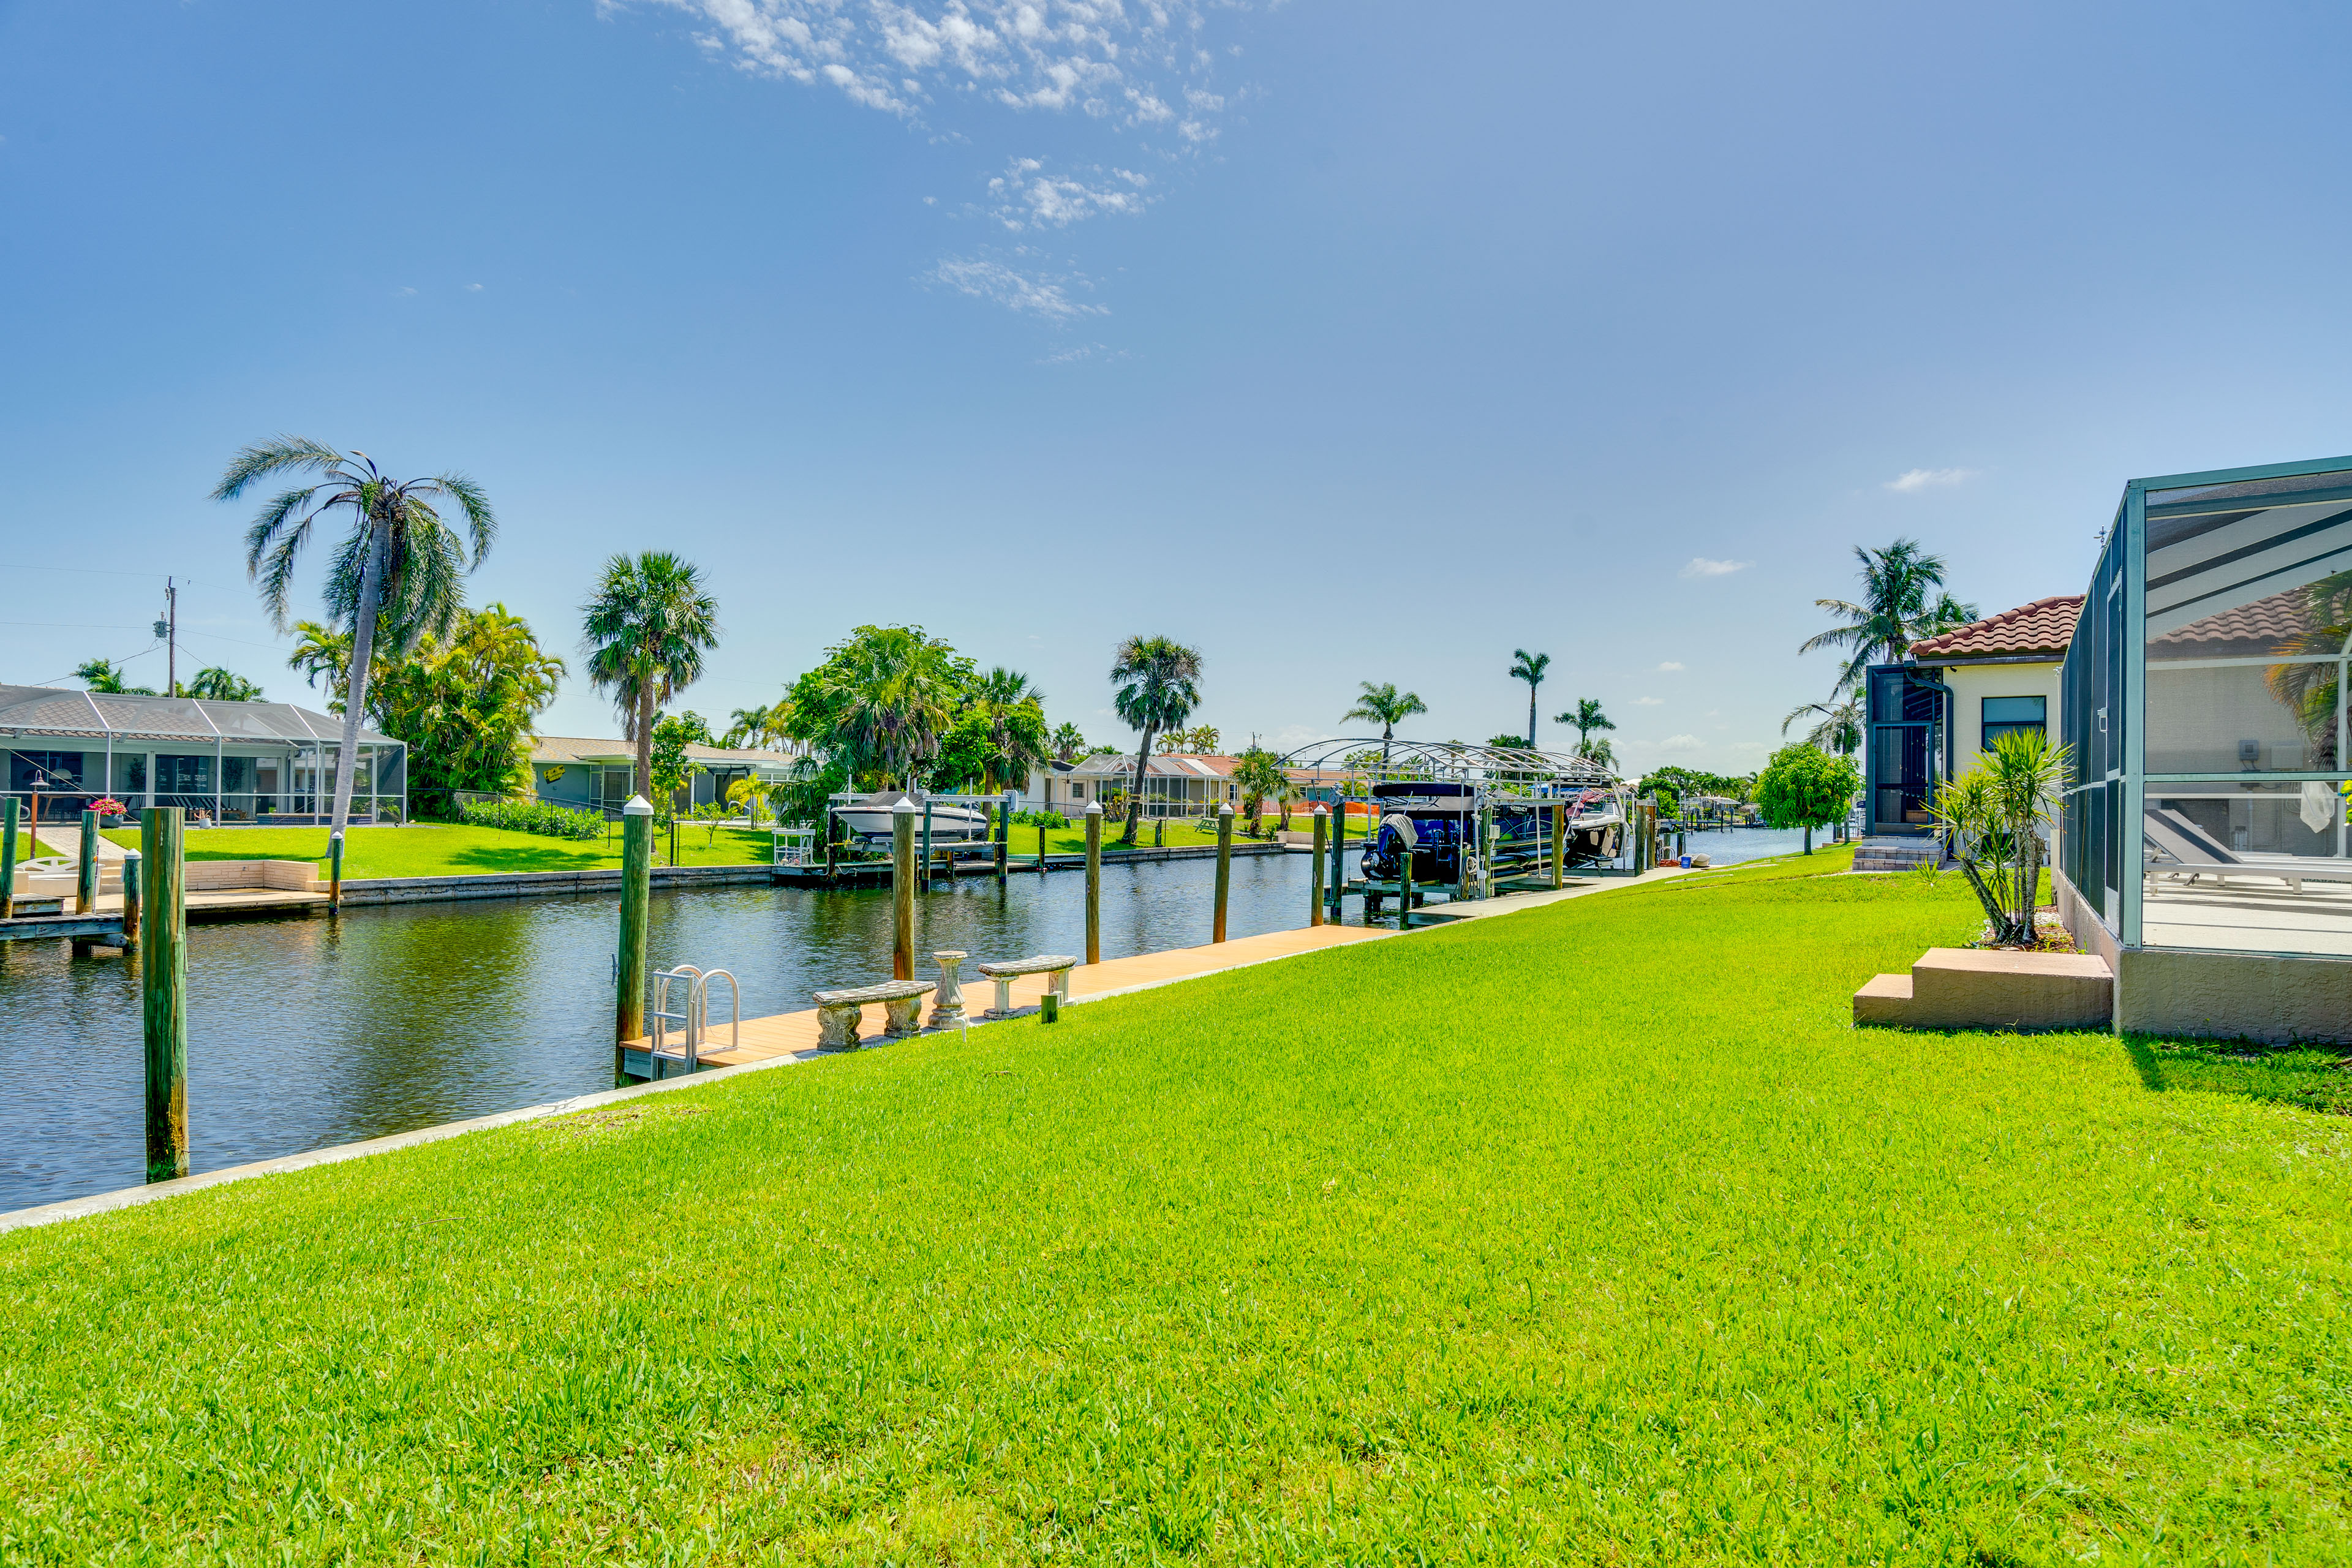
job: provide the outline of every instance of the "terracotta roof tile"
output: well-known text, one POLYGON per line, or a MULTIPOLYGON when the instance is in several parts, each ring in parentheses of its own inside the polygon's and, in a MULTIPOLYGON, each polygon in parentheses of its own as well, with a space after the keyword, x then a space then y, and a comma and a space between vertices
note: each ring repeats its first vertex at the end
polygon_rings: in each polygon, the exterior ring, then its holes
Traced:
POLYGON ((1923 662, 2044 653, 2055 660, 2065 653, 2085 597, 2080 594, 2046 597, 1912 645, 1911 655, 1923 662))

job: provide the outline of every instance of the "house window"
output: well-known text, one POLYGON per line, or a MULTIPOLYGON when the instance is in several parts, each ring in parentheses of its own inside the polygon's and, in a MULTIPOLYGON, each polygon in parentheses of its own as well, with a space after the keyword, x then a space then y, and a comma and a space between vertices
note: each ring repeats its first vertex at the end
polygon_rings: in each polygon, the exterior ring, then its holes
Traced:
POLYGON ((1084 784, 1072 783, 1071 787, 1071 799, 1085 799, 1086 791, 1084 784))
POLYGON ((158 794, 206 795, 214 794, 214 757, 209 755, 156 755, 155 760, 155 786, 158 794))
POLYGON ((13 754, 11 789, 16 792, 26 792, 36 787, 34 780, 45 774, 48 782, 37 787, 79 789, 82 782, 84 753, 79 752, 18 751, 13 754))
POLYGON ((1982 700, 1981 747, 1990 751, 2002 734, 2028 732, 2046 733, 2046 698, 2042 696, 2026 697, 1989 697, 1982 700))

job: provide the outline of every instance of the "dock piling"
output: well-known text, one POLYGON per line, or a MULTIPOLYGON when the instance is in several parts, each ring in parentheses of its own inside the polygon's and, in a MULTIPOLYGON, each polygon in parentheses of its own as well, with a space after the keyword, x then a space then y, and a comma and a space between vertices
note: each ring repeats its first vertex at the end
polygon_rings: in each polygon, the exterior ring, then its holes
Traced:
POLYGON ((1325 924, 1325 858, 1329 823, 1328 813, 1318 804, 1313 813, 1313 849, 1310 877, 1310 927, 1325 924))
POLYGON ((1411 930, 1415 894, 1412 868, 1413 848, 1400 842, 1397 851, 1398 929, 1401 932, 1411 930))
POLYGON ((1037 826, 1038 845, 1036 871, 1043 876, 1047 868, 1048 829, 1042 819, 1037 826))
POLYGON ((1232 840, 1234 812, 1231 802, 1220 804, 1218 819, 1218 834, 1213 930, 1213 943, 1222 943, 1226 941, 1227 920, 1231 875, 1232 840))
POLYGON ((331 909, 340 910, 341 900, 341 887, 345 844, 344 833, 340 829, 331 834, 329 847, 330 875, 329 904, 331 909))
POLYGON ((1336 810, 1333 815, 1329 868, 1327 882, 1329 923, 1342 923, 1344 888, 1345 825, 1347 820, 1346 799, 1343 794, 1335 791, 1336 810))
POLYGON ((139 950, 143 855, 139 849, 126 850, 122 876, 122 950, 126 954, 139 950))
MULTIPOLYGON (((918 889, 926 893, 929 892, 933 875, 934 854, 932 828, 932 804, 927 799, 922 809, 920 838, 920 868, 919 874, 918 889)), ((910 974, 898 978, 913 978, 910 974)))
POLYGON ((1103 810, 1099 801, 1089 803, 1085 816, 1086 896, 1085 910, 1086 962, 1089 966, 1101 963, 1099 934, 1100 913, 1101 844, 1103 810))
POLYGON ((1566 816, 1566 804, 1560 801, 1554 801, 1550 807, 1551 852, 1549 868, 1551 887, 1555 889, 1563 889, 1565 854, 1564 835, 1566 816))
POLYGON ((995 877, 1000 891, 1005 889, 1008 881, 1010 851, 1009 847, 1010 829, 1013 825, 1013 795, 1008 791, 999 805, 999 825, 994 853, 995 877))
POLYGON ((142 811, 142 838, 146 886, 142 905, 144 961, 142 967, 144 1050, 146 1168, 148 1182, 169 1181, 189 1173, 185 1079, 187 1035, 184 816, 181 807, 159 807, 142 811))
POLYGON ((17 845, 22 803, 12 795, 0 804, 0 919, 14 918, 14 879, 17 858, 17 845))
POLYGON ((81 813, 75 908, 78 914, 89 914, 95 910, 99 889, 98 829, 99 820, 97 811, 86 809, 81 813))
POLYGON ((893 949, 893 980, 914 980, 913 918, 916 869, 916 811, 911 802, 902 796, 893 807, 893 863, 892 889, 894 931, 893 949))
POLYGON ((626 1044, 646 1034, 645 995, 648 940, 650 874, 654 850, 655 825, 652 805, 641 795, 633 795, 623 807, 623 874, 620 906, 619 944, 615 963, 615 1040, 614 1078, 616 1086, 625 1086, 630 1081, 625 1070, 626 1044))

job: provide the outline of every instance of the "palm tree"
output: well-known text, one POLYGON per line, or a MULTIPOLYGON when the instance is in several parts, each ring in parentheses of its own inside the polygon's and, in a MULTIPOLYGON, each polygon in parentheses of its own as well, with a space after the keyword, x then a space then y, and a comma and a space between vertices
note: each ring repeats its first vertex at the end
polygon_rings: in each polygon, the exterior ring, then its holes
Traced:
POLYGON ((1139 826, 1145 777, 1153 740, 1158 731, 1182 727, 1200 699, 1197 686, 1202 662, 1198 651, 1165 637, 1130 637, 1117 648, 1110 679, 1116 687, 1114 710, 1121 720, 1141 733, 1121 844, 1134 846, 1139 826))
POLYGON ((1074 723, 1064 721, 1052 734, 1050 742, 1055 761, 1067 763, 1074 763, 1091 753, 1091 749, 1082 733, 1074 723))
POLYGON ((1858 694, 1851 688, 1833 694, 1831 701, 1802 704, 1784 718, 1780 732, 1785 736, 1793 723, 1809 714, 1817 716, 1817 721, 1805 737, 1808 742, 1824 751, 1849 757, 1863 742, 1862 706, 1858 694))
POLYGON ((1618 726, 1606 717, 1600 700, 1580 699, 1575 710, 1556 715, 1554 721, 1574 727, 1578 731, 1577 754, 1601 760, 1592 750, 1588 738, 1593 731, 1612 731, 1618 726))
POLYGON ((1355 705, 1342 716, 1341 723, 1362 721, 1382 725, 1382 768, 1388 765, 1394 725, 1412 716, 1428 713, 1428 708, 1415 693, 1399 691, 1392 683, 1376 684, 1361 681, 1360 696, 1355 705))
POLYGON ((986 714, 991 757, 983 784, 992 791, 1025 778, 1032 768, 1044 764, 1048 755, 1044 725, 1044 693, 1026 675, 998 666, 981 676, 973 689, 973 698, 986 714))
POLYGON ((1844 623, 1805 640, 1800 653, 1824 647, 1851 649, 1851 656, 1833 684, 1832 694, 1857 688, 1871 663, 1903 663, 1912 644, 1963 626, 1979 617, 1977 606, 1957 601, 1943 589, 1947 564, 1941 557, 1925 553, 1916 540, 1898 539, 1883 550, 1854 547, 1864 589, 1860 603, 1829 598, 1816 600, 1817 606, 1845 617, 1844 623))
POLYGON ((247 702, 260 700, 264 692, 259 685, 220 667, 207 667, 198 672, 186 687, 187 695, 193 698, 224 701, 247 702))
POLYGON ((424 635, 446 636, 463 605, 459 578, 481 562, 496 535, 496 521, 488 499, 475 481, 456 472, 405 481, 387 477, 364 452, 342 453, 306 438, 284 437, 247 446, 232 461, 211 499, 235 500, 255 484, 279 475, 316 474, 317 482, 283 491, 266 503, 247 533, 247 565, 278 630, 287 629, 289 599, 296 562, 320 516, 348 512, 351 526, 328 568, 325 600, 330 624, 350 627, 352 637, 331 823, 332 834, 346 827, 357 765, 358 732, 378 640, 386 655, 406 654, 424 635), (463 513, 467 537, 461 538, 430 504, 436 497, 455 501, 463 513))
POLYGON ((1529 686, 1529 703, 1527 743, 1531 749, 1536 743, 1538 705, 1537 701, 1538 689, 1545 678, 1551 656, 1542 653, 1531 654, 1524 649, 1516 649, 1514 662, 1509 672, 1511 678, 1522 679, 1529 686))
POLYGON ((111 660, 98 658, 87 661, 73 671, 74 678, 83 680, 88 690, 101 694, 154 695, 152 689, 127 685, 120 667, 111 660))
POLYGON ((1286 828, 1291 782, 1276 755, 1253 742, 1252 745, 1238 755, 1231 778, 1242 792, 1244 831, 1255 837, 1259 832, 1261 809, 1265 802, 1272 799, 1282 807, 1283 826, 1286 828))
POLYGON ((703 675, 703 654, 719 640, 716 599, 706 591, 698 567, 667 552, 645 552, 635 557, 618 553, 610 559, 595 592, 584 607, 583 648, 592 686, 613 696, 626 738, 635 748, 634 784, 635 794, 652 799, 652 748, 656 710, 703 675))
POLYGON ((950 729, 972 680, 969 662, 961 660, 950 645, 915 626, 857 626, 814 676, 811 700, 821 704, 824 749, 842 757, 852 773, 877 774, 883 787, 913 788, 919 773, 939 754, 942 736, 950 729))

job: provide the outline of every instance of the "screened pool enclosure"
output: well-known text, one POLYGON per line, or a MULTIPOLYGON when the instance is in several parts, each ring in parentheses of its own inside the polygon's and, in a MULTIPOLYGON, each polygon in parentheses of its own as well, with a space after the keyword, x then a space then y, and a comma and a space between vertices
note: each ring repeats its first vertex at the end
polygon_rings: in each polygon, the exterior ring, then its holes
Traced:
POLYGON ((2304 955, 2352 956, 2352 867, 2347 814, 2352 746, 2352 458, 2134 480, 2125 489, 2063 668, 2061 735, 2074 752, 2074 779, 2063 802, 2059 858, 2074 897, 2120 947, 2304 955))
MULTIPOLYGON (((22 799, 40 795, 45 820, 72 816, 92 801, 110 796, 131 809, 172 805, 221 825, 317 823, 331 812, 341 721, 286 703, 225 701, 0 685, 0 756, 5 763, 5 791, 22 799)), ((405 747, 402 742, 362 726, 351 810, 354 821, 404 821, 407 818, 405 747)))

